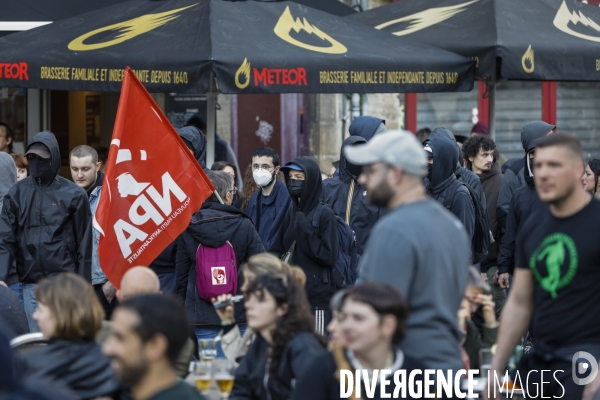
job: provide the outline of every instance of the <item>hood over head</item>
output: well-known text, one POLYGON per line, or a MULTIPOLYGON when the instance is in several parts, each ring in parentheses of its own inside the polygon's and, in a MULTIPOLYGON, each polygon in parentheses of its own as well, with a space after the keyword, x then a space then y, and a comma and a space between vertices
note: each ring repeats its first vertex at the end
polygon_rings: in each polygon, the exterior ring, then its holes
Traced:
POLYGON ((537 145, 542 138, 536 138, 529 143, 526 150, 525 161, 524 177, 527 184, 533 187, 534 183, 533 164, 532 166, 533 161, 530 157, 530 153, 536 150, 537 145))
POLYGON ((206 170, 206 155, 207 151, 206 147, 206 139, 203 133, 197 128, 193 126, 187 126, 176 130, 189 148, 190 146, 194 154, 194 156, 202 168, 206 170))
POLYGON ((191 223, 188 227, 187 230, 193 237, 205 246, 216 248, 224 244, 232 238, 234 234, 237 230, 245 217, 251 220, 249 216, 235 207, 211 201, 204 202, 200 211, 196 212, 192 218, 191 223))
POLYGON ((322 196, 322 179, 320 169, 315 159, 309 155, 295 158, 292 162, 283 167, 286 186, 290 180, 287 167, 291 164, 296 164, 301 167, 305 175, 305 179, 302 186, 302 193, 299 203, 297 198, 290 193, 293 202, 298 209, 308 215, 313 209, 317 207, 322 196))
POLYGON ((367 140, 360 136, 350 136, 344 140, 340 154, 339 165, 339 175, 340 179, 344 182, 348 182, 352 180, 357 178, 361 170, 361 166, 356 165, 351 163, 346 157, 344 153, 345 146, 350 146, 357 145, 366 144, 367 140))
POLYGON ((432 133, 437 132, 437 134, 439 134, 448 138, 452 141, 454 142, 458 156, 457 161, 458 159, 459 167, 463 165, 461 161, 463 156, 462 151, 453 133, 448 129, 443 127, 440 127, 435 129, 432 133))
POLYGON ((541 138, 547 135, 548 133, 556 128, 556 126, 548 124, 542 121, 534 121, 527 124, 523 126, 521 133, 521 138, 523 149, 527 152, 531 146, 533 141, 541 138))
POLYGON ((3 199, 6 194, 10 189, 17 181, 17 171, 15 163, 13 159, 9 154, 4 152, 0 152, 0 212, 2 209, 3 199))
POLYGON ((433 158, 432 177, 431 184, 434 188, 438 186, 448 179, 449 177, 454 175, 458 162, 458 155, 456 142, 451 139, 448 130, 444 128, 439 128, 434 130, 429 138, 429 146, 431 147, 433 154, 433 158))
POLYGON ((359 116, 352 121, 349 128, 349 132, 351 136, 358 136, 362 137, 368 141, 377 134, 388 131, 385 125, 385 120, 378 118, 370 116, 359 116))
POLYGON ((59 146, 55 136, 52 132, 48 131, 43 131, 37 134, 36 134, 28 145, 27 149, 29 149, 33 144, 40 143, 46 146, 50 152, 51 156, 51 163, 50 165, 51 175, 49 180, 50 182, 54 180, 60 171, 61 165, 61 159, 60 155, 59 146))

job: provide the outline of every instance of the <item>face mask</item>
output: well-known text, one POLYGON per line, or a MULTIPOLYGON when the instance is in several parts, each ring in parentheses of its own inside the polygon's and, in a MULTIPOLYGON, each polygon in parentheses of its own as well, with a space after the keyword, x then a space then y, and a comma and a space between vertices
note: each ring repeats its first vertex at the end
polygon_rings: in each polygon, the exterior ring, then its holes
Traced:
POLYGON ((300 180, 290 179, 287 184, 289 192, 291 193, 291 195, 297 198, 301 196, 303 183, 304 181, 300 180))
POLYGON ((354 176, 357 177, 362 173, 362 166, 356 165, 349 163, 347 163, 346 168, 349 173, 354 176))
POLYGON ((42 158, 37 157, 28 159, 31 176, 37 181, 40 180, 44 183, 48 183, 52 177, 51 162, 51 158, 46 159, 42 158))
POLYGON ((273 181, 275 174, 263 169, 258 169, 253 171, 253 178, 256 184, 262 187, 266 187, 267 186, 273 181))
POLYGON ((427 176, 426 176, 431 182, 432 178, 432 172, 433 164, 427 164, 427 176))

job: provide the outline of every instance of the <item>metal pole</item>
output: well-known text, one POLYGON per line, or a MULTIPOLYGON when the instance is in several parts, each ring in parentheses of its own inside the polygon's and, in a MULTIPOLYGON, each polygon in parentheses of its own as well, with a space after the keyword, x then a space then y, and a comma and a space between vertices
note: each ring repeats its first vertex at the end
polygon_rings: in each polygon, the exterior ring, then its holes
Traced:
POLYGON ((206 134, 207 144, 207 157, 206 162, 207 168, 211 167, 215 160, 215 147, 216 139, 215 135, 216 119, 216 105, 218 92, 215 87, 215 78, 214 73, 211 73, 211 82, 209 91, 207 94, 207 130, 206 134))
POLYGON ((489 129, 489 134, 492 140, 496 141, 495 128, 495 118, 496 88, 496 83, 497 82, 493 81, 489 83, 489 94, 488 103, 489 111, 488 109, 489 126, 488 131, 489 129))

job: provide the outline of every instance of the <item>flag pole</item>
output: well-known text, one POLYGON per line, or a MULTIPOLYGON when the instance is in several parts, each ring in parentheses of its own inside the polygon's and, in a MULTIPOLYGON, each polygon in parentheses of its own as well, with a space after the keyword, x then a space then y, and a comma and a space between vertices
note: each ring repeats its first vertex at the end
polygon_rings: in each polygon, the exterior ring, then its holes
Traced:
POLYGON ((211 167, 215 160, 216 131, 215 133, 216 120, 215 116, 216 103, 218 92, 215 86, 215 76, 214 72, 211 72, 210 85, 207 95, 207 130, 206 134, 207 144, 207 153, 206 164, 207 168, 211 167))

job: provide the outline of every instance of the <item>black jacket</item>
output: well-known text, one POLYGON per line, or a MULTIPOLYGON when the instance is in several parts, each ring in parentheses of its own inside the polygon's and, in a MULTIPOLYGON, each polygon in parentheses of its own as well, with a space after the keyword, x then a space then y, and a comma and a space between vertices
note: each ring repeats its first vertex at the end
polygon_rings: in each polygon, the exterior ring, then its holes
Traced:
MULTIPOLYGON (((498 274, 507 273, 513 274, 514 269, 516 246, 516 239, 519 227, 524 223, 534 210, 542 206, 543 203, 539 200, 535 187, 533 176, 528 163, 523 170, 525 178, 525 186, 520 187, 513 193, 508 210, 505 233, 503 239, 502 245, 498 259, 498 274)), ((529 145, 525 159, 529 159, 529 153, 534 150, 538 140, 534 140, 529 145)))
POLYGON ((352 180, 354 183, 354 193, 352 199, 352 205, 350 211, 350 227, 356 234, 358 254, 362 254, 365 248, 372 229, 378 221, 384 214, 385 210, 375 206, 368 204, 365 189, 356 181, 361 170, 348 162, 344 154, 344 147, 368 142, 360 136, 350 136, 344 141, 340 155, 339 170, 339 175, 323 181, 323 198, 336 215, 346 220, 346 209, 348 196, 352 180))
POLYGON ((0 329, 4 329, 7 336, 11 339, 17 336, 29 333, 28 322, 23 307, 20 302, 18 297, 12 290, 7 287, 0 285, 0 329))
MULTIPOLYGON (((448 189, 453 182, 458 179, 455 174, 458 162, 458 156, 455 143, 444 133, 440 133, 437 128, 431 135, 429 139, 429 144, 433 152, 433 157, 434 161, 432 169, 432 177, 431 181, 425 181, 427 192, 430 196, 442 204, 445 202, 448 189)), ((463 224, 470 239, 472 240, 475 228, 475 209, 468 189, 461 185, 455 192, 453 203, 450 210, 463 224)))
MULTIPOLYGON (((243 284, 243 277, 239 267, 253 255, 265 252, 263 245, 250 217, 234 207, 214 202, 205 202, 200 210, 192 218, 190 225, 179 237, 177 243, 176 270, 176 292, 185 302, 185 307, 193 325, 221 325, 221 321, 211 303, 204 300, 198 295, 196 279, 196 253, 199 245, 216 248, 229 241, 233 247, 236 257, 238 277, 238 294, 243 284)), ((235 314, 237 323, 246 321, 245 310, 241 303, 236 303, 235 314)))
MULTIPOLYGON (((340 369, 347 369, 337 365, 333 354, 329 352, 319 356, 313 360, 306 373, 297 381, 296 386, 299 389, 295 391, 292 400, 335 400, 342 399, 340 391, 340 381, 336 375, 340 369)), ((406 378, 407 382, 412 370, 420 370, 424 372, 426 367, 416 359, 403 354, 403 361, 401 365, 401 369, 406 371, 406 378)), ((381 389, 379 384, 377 384, 373 397, 367 397, 364 382, 361 386, 361 399, 381 399, 381 389)), ((390 383, 385 392, 391 399, 395 388, 393 373, 389 378, 390 383)), ((354 364, 353 366, 346 355, 344 362, 354 376, 355 371, 354 364)), ((416 375, 415 384, 418 382, 422 385, 422 376, 416 375)), ((429 389, 432 392, 436 389, 429 389)), ((409 399, 413 399, 407 394, 409 399)))
POLYGON ((297 335, 288 343, 283 352, 276 376, 269 375, 267 366, 269 347, 268 343, 258 334, 250 347, 246 355, 242 360, 236 372, 234 386, 230 396, 230 400, 287 400, 291 398, 294 388, 293 382, 297 382, 299 378, 303 376, 314 359, 327 352, 313 334, 305 332, 297 335))
POLYGON ((87 193, 74 183, 59 176, 61 161, 58 144, 54 135, 47 130, 36 135, 30 144, 42 143, 48 147, 52 156, 51 166, 55 176, 47 186, 40 186, 31 175, 14 185, 5 197, 4 204, 0 218, 0 280, 5 281, 9 267, 16 258, 17 271, 20 281, 27 283, 35 283, 43 278, 53 276, 60 272, 73 272, 82 275, 86 280, 91 281, 92 219, 87 193))
MULTIPOLYGON (((519 188, 526 185, 524 172, 527 165, 527 154, 523 159, 514 161, 510 160, 506 162, 511 165, 504 171, 504 178, 501 186, 497 204, 497 212, 496 214, 499 226, 502 228, 506 228, 508 208, 514 192, 519 188)), ((545 136, 556 127, 541 121, 536 121, 527 124, 522 128, 521 135, 521 140, 524 152, 531 148, 533 142, 545 136)))
POLYGON ((496 205, 503 177, 500 166, 498 161, 496 161, 489 172, 480 176, 481 183, 486 196, 488 216, 490 224, 490 230, 494 238, 495 242, 490 245, 488 256, 481 264, 481 271, 486 272, 490 267, 497 266, 497 261, 499 253, 500 241, 499 229, 496 216, 496 205))
MULTIPOLYGON (((306 275, 307 280, 305 286, 310 304, 312 308, 329 309, 329 300, 336 290, 331 271, 337 261, 339 249, 337 222, 336 216, 326 204, 321 213, 317 228, 313 228, 312 219, 322 196, 322 180, 320 170, 313 157, 305 156, 296 158, 292 162, 302 167, 305 173, 300 200, 292 195, 292 205, 286 214, 272 246, 270 251, 280 256, 287 252, 295 241, 296 242, 292 262, 302 268, 306 275)), ((286 185, 289 179, 288 171, 284 172, 286 185)))
POLYGON ((119 391, 119 386, 113 374, 109 359, 102 354, 101 346, 95 342, 81 341, 70 341, 53 339, 48 345, 25 353, 16 361, 18 374, 23 377, 45 377, 55 382, 61 383, 73 390, 81 399, 92 399, 103 396, 112 395, 119 391))

